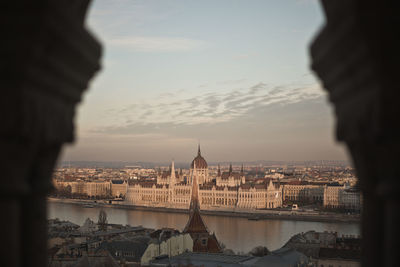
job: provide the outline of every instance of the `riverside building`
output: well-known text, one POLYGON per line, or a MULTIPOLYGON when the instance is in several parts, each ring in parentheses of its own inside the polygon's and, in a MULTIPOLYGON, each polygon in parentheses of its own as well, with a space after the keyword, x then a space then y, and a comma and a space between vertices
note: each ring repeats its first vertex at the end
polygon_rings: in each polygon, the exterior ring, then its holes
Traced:
POLYGON ((201 154, 200 146, 199 145, 197 156, 192 160, 189 179, 183 179, 182 175, 175 171, 174 162, 172 162, 170 170, 166 172, 159 172, 157 181, 130 181, 128 186, 125 200, 125 204, 152 207, 166 207, 186 209, 189 208, 192 189, 193 177, 196 176, 199 184, 199 201, 201 209, 213 209, 217 208, 230 209, 252 209, 277 208, 282 206, 282 186, 278 183, 273 182, 271 178, 262 184, 247 184, 245 178, 243 168, 239 174, 232 171, 231 165, 229 171, 221 174, 220 168, 214 183, 212 178, 209 174, 208 165, 206 161, 201 154))

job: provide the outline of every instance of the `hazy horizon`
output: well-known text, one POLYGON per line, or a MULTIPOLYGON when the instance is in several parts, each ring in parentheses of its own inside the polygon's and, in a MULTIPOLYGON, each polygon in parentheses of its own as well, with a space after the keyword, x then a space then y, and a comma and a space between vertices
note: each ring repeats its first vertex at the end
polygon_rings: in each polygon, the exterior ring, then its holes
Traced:
MULTIPOLYGON (((330 167, 334 166, 339 167, 348 167, 353 168, 352 163, 346 160, 338 160, 336 161, 332 160, 304 161, 266 161, 261 160, 257 161, 249 161, 233 162, 229 161, 217 162, 207 162, 209 167, 214 168, 220 166, 221 171, 227 171, 232 164, 234 170, 239 170, 243 165, 245 169, 250 168, 258 167, 268 167, 285 166, 289 167, 300 166, 323 166, 330 167)), ((139 161, 135 162, 125 161, 63 161, 57 163, 57 168, 108 168, 119 169, 136 166, 135 167, 139 166, 143 168, 169 168, 171 165, 171 161, 155 162, 143 162, 139 161)), ((180 169, 189 169, 192 161, 174 161, 175 168, 180 169)))
POLYGON ((261 160, 283 161, 324 160, 347 160, 345 149, 334 142, 334 121, 332 108, 327 102, 327 96, 309 70, 308 45, 324 21, 317 1, 309 0, 277 1, 114 1, 98 0, 93 2, 89 14, 88 25, 102 42, 105 48, 102 70, 92 83, 81 104, 77 116, 76 144, 65 149, 61 161, 120 161, 167 162, 173 159, 180 162, 190 162, 197 153, 197 145, 200 140, 204 157, 210 162, 245 162, 261 160))

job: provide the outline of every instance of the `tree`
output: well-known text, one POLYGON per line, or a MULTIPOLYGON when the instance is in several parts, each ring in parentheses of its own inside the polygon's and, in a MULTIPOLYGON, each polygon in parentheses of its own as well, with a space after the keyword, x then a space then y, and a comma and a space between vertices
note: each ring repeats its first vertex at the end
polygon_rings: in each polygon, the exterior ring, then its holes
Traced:
POLYGON ((251 254, 252 256, 261 257, 267 255, 270 253, 267 247, 262 246, 258 246, 254 248, 248 253, 251 254))
POLYGON ((98 222, 98 229, 102 231, 106 231, 107 229, 107 215, 106 213, 102 208, 99 213, 98 222))

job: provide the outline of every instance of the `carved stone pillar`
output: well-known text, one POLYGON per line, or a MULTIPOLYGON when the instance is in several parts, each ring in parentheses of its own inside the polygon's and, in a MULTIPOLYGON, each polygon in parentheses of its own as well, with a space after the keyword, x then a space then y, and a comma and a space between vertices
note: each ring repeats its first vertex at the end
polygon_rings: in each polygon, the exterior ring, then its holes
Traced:
POLYGON ((0 221, 1 240, 0 251, 0 266, 46 266, 47 260, 46 196, 51 188, 51 174, 63 142, 73 142, 73 122, 76 104, 81 100, 81 96, 89 81, 100 68, 99 61, 101 54, 101 45, 89 34, 84 25, 84 19, 89 0, 39 0, 35 1, 17 0, 0 4, 0 32, 2 40, 0 44, 0 86, 1 90, 0 105, 1 118, 0 135, 0 161, 2 182, 0 188, 0 209, 2 213, 0 221))
POLYGON ((324 87, 328 90, 330 99, 334 106, 337 120, 337 139, 346 143, 354 163, 363 195, 362 228, 363 247, 362 266, 397 266, 400 235, 400 186, 399 152, 400 144, 400 107, 399 103, 400 91, 399 85, 400 39, 400 9, 397 1, 347 0, 327 1, 322 1, 326 19, 326 23, 311 45, 312 68, 321 80, 324 87))

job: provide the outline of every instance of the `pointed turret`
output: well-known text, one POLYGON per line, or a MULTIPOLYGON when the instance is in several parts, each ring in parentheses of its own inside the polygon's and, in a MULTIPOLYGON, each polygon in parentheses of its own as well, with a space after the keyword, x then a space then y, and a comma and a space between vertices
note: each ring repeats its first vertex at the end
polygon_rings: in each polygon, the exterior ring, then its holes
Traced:
POLYGON ((192 174, 192 192, 190 206, 190 210, 191 214, 194 210, 198 210, 200 209, 199 200, 199 187, 197 177, 196 165, 194 162, 194 168, 192 174))
POLYGON ((171 185, 176 183, 175 182, 176 177, 175 172, 174 161, 172 161, 170 173, 170 177, 171 185))
POLYGON ((208 165, 206 161, 201 155, 201 151, 200 144, 198 146, 198 153, 196 157, 194 159, 191 164, 191 168, 193 169, 193 165, 196 160, 196 164, 197 168, 202 169, 207 169, 208 167, 208 165))
MULTIPOLYGON (((200 212, 199 191, 199 186, 196 167, 197 166, 196 161, 193 161, 192 184, 192 191, 190 204, 189 215, 189 219, 182 233, 189 233, 193 241, 193 252, 199 252, 218 253, 222 252, 221 246, 215 236, 216 235, 210 235, 207 227, 201 216, 200 212)), ((199 147, 199 156, 200 154, 200 145, 199 147)))
POLYGON ((196 238, 198 237, 197 234, 202 234, 208 236, 209 236, 209 232, 207 227, 200 214, 199 191, 199 187, 197 178, 196 165, 195 163, 194 165, 194 170, 192 176, 192 192, 190 204, 189 215, 189 219, 185 227, 183 232, 186 233, 190 233, 192 237, 193 238, 194 238, 193 234, 196 234, 196 238))

